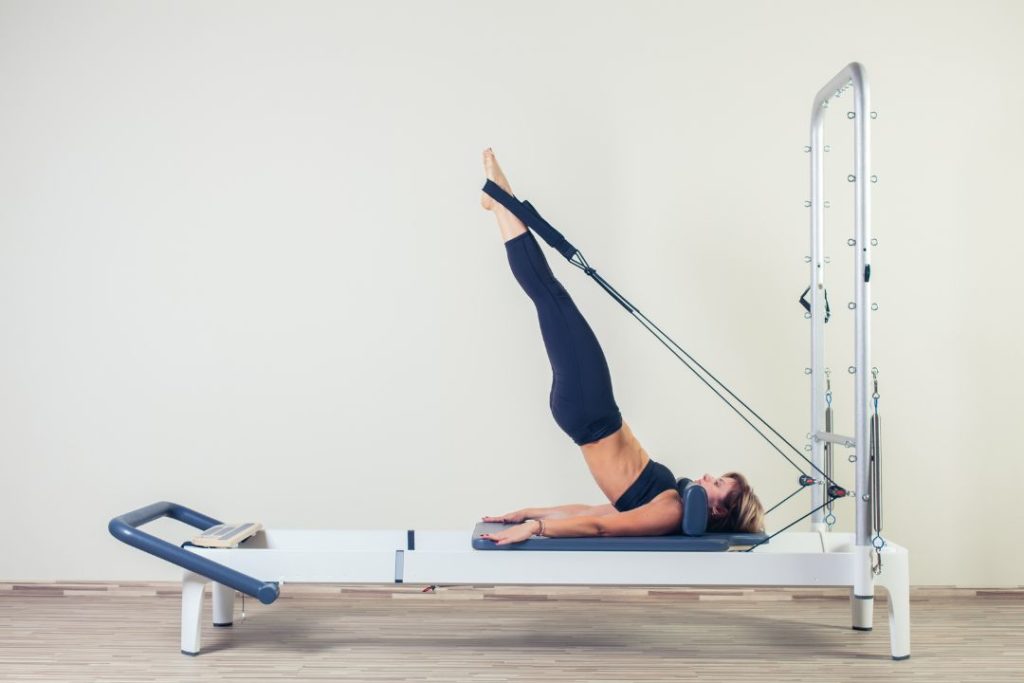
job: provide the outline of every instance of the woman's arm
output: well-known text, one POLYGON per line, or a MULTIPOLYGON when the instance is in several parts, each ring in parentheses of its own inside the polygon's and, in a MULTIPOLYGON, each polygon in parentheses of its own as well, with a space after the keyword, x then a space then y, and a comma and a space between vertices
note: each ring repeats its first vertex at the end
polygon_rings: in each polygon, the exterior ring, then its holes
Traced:
POLYGON ((519 523, 527 519, 563 519, 580 516, 601 516, 617 512, 611 504, 600 505, 570 504, 561 506, 547 507, 526 508, 499 516, 485 516, 482 521, 493 522, 519 523))
POLYGON ((682 507, 678 496, 667 496, 632 510, 598 515, 585 515, 562 519, 530 519, 523 523, 494 534, 483 534, 483 537, 496 541, 499 546, 526 540, 532 535, 543 532, 543 536, 554 537, 620 536, 653 536, 671 533, 679 528, 682 516, 682 507))
POLYGON ((673 532, 679 528, 681 521, 681 506, 671 500, 652 502, 629 511, 602 515, 589 515, 557 520, 544 520, 543 529, 544 536, 551 537, 602 536, 654 536, 673 532))
POLYGON ((575 504, 566 505, 547 508, 533 508, 534 514, 528 516, 528 518, 551 520, 559 520, 582 516, 602 516, 617 512, 612 504, 597 505, 575 504))

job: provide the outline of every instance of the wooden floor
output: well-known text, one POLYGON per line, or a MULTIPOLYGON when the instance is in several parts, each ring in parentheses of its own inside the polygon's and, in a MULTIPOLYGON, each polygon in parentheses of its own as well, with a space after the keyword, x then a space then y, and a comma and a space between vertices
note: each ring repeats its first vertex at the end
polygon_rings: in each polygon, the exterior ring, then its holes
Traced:
POLYGON ((1024 590, 983 590, 924 588, 912 590, 912 659, 896 663, 890 659, 885 600, 877 599, 874 632, 852 632, 845 590, 528 587, 440 587, 435 593, 421 593, 423 586, 354 586, 286 585, 278 602, 268 607, 246 598, 244 622, 239 598, 233 628, 214 628, 210 623, 211 599, 206 597, 202 655, 192 658, 179 653, 179 586, 175 584, 0 584, 0 681, 255 681, 259 680, 448 681, 635 681, 717 679, 736 681, 902 681, 1024 681, 1024 590))

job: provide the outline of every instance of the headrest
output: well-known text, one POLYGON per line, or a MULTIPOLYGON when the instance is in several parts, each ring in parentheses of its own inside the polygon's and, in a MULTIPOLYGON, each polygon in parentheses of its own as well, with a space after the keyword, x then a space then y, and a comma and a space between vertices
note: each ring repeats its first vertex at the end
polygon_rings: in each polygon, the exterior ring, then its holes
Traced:
POLYGON ((692 536, 702 536, 707 529, 708 517, 708 504, 707 493, 703 487, 684 477, 677 480, 676 487, 682 501, 683 511, 681 530, 683 535, 692 536))

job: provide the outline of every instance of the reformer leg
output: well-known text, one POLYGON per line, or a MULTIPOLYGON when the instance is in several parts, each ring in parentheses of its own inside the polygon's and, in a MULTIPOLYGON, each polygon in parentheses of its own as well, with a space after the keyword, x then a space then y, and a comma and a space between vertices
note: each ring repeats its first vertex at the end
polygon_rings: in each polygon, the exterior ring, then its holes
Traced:
POLYGON ((183 575, 182 590, 181 635, 181 650, 182 654, 194 656, 199 654, 201 646, 201 623, 203 596, 207 578, 186 570, 183 575))
POLYGON ((213 581, 212 585, 213 599, 213 627, 229 627, 233 625, 233 614, 235 598, 235 589, 213 581))
POLYGON ((888 610, 892 658, 896 660, 908 659, 910 655, 910 615, 909 592, 909 561, 906 549, 892 546, 883 551, 883 566, 881 574, 876 578, 876 582, 885 588, 888 594, 888 610))
POLYGON ((873 621, 874 597, 874 577, 871 570, 870 546, 853 546, 855 573, 854 585, 850 593, 852 628, 858 631, 872 631, 873 621))
POLYGON ((857 596, 855 590, 851 588, 850 593, 852 624, 853 629, 859 631, 871 631, 873 627, 873 615, 874 601, 873 596, 857 596))

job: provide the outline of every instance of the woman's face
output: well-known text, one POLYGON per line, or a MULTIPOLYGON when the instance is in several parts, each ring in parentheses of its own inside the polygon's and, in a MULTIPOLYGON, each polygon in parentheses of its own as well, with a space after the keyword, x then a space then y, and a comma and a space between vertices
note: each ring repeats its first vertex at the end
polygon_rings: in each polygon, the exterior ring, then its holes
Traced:
POLYGON ((715 477, 707 473, 695 481, 705 489, 708 499, 709 509, 723 509, 723 504, 727 495, 739 485, 734 478, 726 477, 715 477))

